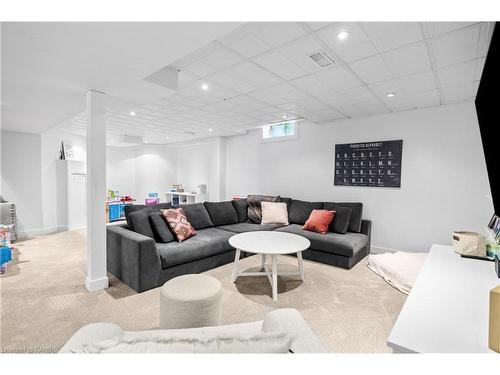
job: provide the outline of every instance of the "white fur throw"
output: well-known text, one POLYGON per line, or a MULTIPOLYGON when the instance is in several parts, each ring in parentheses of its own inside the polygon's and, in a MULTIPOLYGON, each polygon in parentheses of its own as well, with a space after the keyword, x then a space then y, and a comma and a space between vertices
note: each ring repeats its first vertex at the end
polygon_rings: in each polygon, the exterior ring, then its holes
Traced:
POLYGON ((368 267, 377 274, 383 277, 386 282, 403 293, 409 294, 413 286, 419 272, 427 256, 427 253, 396 252, 396 253, 373 254, 369 256, 368 267))

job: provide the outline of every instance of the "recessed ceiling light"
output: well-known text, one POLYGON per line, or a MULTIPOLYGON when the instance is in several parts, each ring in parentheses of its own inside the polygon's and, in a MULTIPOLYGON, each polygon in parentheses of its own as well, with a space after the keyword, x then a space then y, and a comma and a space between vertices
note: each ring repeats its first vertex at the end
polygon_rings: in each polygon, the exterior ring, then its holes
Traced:
POLYGON ((209 86, 208 88, 208 84, 205 83, 201 85, 201 89, 206 91, 207 89, 208 91, 209 86))
POLYGON ((214 130, 211 128, 209 128, 208 131, 211 132, 214 130))
POLYGON ((392 92, 391 93, 387 93, 386 96, 390 98, 395 96, 396 94, 392 92))
POLYGON ((129 114, 132 116, 136 116, 136 113, 133 111, 132 110, 129 114))
POLYGON ((169 139, 169 137, 167 136, 164 138, 169 139))
POLYGON ((286 115, 282 115, 282 116, 283 119, 287 119, 289 117, 286 115))
POLYGON ((337 38, 340 40, 344 40, 348 39, 348 38, 350 34, 349 32, 344 30, 345 31, 341 31, 337 34, 337 38))

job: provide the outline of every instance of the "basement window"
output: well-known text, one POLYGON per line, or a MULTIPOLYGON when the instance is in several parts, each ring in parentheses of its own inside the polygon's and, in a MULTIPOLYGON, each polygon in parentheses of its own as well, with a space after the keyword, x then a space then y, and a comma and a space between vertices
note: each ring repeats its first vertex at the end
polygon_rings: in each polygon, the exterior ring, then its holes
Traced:
POLYGON ((298 121, 285 121, 287 122, 276 123, 267 125, 262 128, 262 140, 266 142, 269 141, 274 141, 294 139, 298 138, 298 121))

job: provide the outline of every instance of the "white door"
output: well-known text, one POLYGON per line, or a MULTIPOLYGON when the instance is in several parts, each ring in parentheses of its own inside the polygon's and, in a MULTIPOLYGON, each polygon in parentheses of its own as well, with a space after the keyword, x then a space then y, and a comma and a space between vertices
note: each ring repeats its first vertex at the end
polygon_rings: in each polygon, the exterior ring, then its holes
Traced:
POLYGON ((68 211, 69 209, 69 230, 72 230, 86 227, 86 174, 83 172, 74 171, 70 173, 68 211))

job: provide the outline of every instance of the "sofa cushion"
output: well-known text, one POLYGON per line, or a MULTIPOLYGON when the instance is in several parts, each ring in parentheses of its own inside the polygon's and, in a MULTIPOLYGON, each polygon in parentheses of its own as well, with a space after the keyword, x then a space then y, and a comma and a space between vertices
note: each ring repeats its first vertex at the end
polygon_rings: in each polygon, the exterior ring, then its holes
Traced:
POLYGON ((149 221, 149 214, 152 213, 152 209, 149 207, 147 207, 136 211, 129 214, 130 227, 133 231, 151 238, 155 238, 149 221))
POLYGON ((325 234, 321 234, 314 232, 303 230, 301 225, 295 224, 289 225, 275 230, 289 233, 298 234, 310 240, 311 244, 309 249, 322 251, 328 253, 351 257, 356 254, 368 244, 368 238, 365 234, 348 232, 345 234, 341 234, 329 232, 325 234))
POLYGON ((181 208, 174 209, 166 209, 162 211, 162 214, 168 224, 169 227, 177 241, 180 242, 184 241, 196 235, 196 231, 187 219, 184 210, 181 208))
POLYGON ((349 222, 348 231, 353 232, 360 233, 361 231, 362 214, 363 208, 363 204, 359 202, 335 202, 338 206, 348 207, 352 209, 351 216, 349 222))
POLYGON ((323 202, 310 202, 298 200, 292 200, 292 202, 289 214, 289 223, 304 225, 311 213, 313 209, 323 209, 323 202))
POLYGON ((292 198, 282 197, 280 197, 280 202, 283 202, 287 204, 287 209, 288 213, 289 213, 292 203, 292 198))
POLYGON ((197 235, 182 242, 172 242, 164 244, 157 244, 157 248, 161 259, 162 268, 166 268, 225 252, 234 249, 230 246, 229 239, 234 233, 216 228, 207 228, 197 231, 197 235))
POLYGON ((247 220, 247 199, 245 198, 243 199, 233 199, 232 202, 233 206, 235 209, 237 213, 238 217, 238 221, 239 223, 246 222, 247 220))
POLYGON ((324 202, 324 210, 335 211, 335 214, 332 222, 329 227, 329 231, 344 234, 347 232, 350 220, 352 209, 348 207, 341 206, 337 204, 330 202, 324 202))
POLYGON ((256 231, 271 231, 284 226, 281 224, 266 224, 244 223, 236 223, 238 224, 227 225, 218 227, 216 228, 235 233, 240 233, 256 231))
POLYGON ((271 202, 261 201, 261 207, 262 215, 261 224, 277 224, 288 225, 288 215, 287 204, 283 202, 271 202))
POLYGON ((260 224, 262 215, 261 210, 261 201, 274 202, 280 202, 280 197, 278 196, 253 195, 249 195, 247 199, 248 209, 247 208, 248 222, 253 223, 260 224))
POLYGON ((306 222, 303 227, 303 229, 316 232, 322 234, 326 234, 335 214, 333 211, 325 210, 318 210, 314 209, 306 222))
POLYGON ((208 212, 203 204, 204 203, 197 203, 193 204, 189 204, 181 205, 184 211, 187 219, 191 224, 195 230, 201 229, 214 226, 213 222, 212 222, 208 212))
POLYGON ((223 202, 206 202, 204 203, 212 221, 215 226, 226 225, 238 223, 238 215, 231 201, 225 201, 223 202))
POLYGON ((128 225, 131 226, 131 222, 129 220, 128 215, 133 212, 140 210, 144 208, 149 207, 151 208, 153 212, 161 212, 162 209, 167 209, 172 207, 171 203, 160 203, 156 205, 139 205, 141 204, 133 205, 125 205, 124 209, 125 217, 126 220, 128 225))
POLYGON ((156 242, 161 243, 166 243, 170 242, 174 240, 174 238, 161 212, 153 212, 149 214, 150 227, 151 226, 154 236, 156 242))

